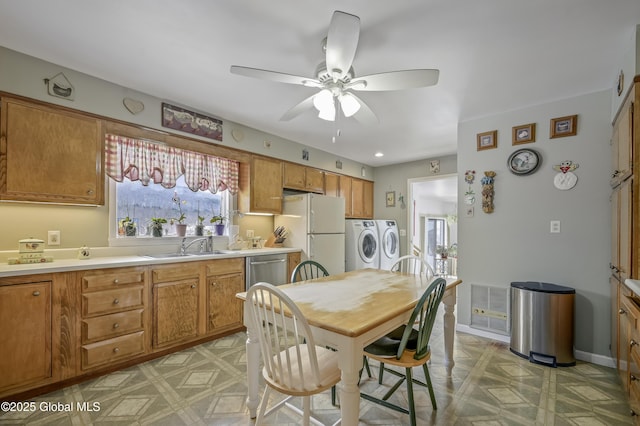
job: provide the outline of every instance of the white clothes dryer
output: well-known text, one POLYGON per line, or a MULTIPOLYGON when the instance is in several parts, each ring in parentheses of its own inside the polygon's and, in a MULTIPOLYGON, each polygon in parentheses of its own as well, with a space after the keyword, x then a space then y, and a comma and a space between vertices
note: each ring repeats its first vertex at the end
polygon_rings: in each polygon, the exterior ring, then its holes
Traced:
POLYGON ((371 220, 350 219, 346 220, 345 233, 345 271, 369 268, 379 268, 379 256, 378 252, 379 248, 378 235, 375 221, 371 220))
POLYGON ((396 221, 394 220, 376 220, 376 223, 378 231, 378 238, 380 246, 379 253, 380 258, 379 265, 380 269, 388 270, 400 258, 400 246, 399 233, 396 221))

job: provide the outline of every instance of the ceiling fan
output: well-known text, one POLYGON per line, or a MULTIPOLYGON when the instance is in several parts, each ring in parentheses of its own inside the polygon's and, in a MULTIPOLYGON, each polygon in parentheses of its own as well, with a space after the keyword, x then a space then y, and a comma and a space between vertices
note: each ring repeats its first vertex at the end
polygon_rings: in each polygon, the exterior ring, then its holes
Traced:
POLYGON ((346 117, 351 117, 364 124, 378 123, 378 119, 374 112, 352 91, 388 91, 431 86, 438 82, 439 69, 416 69, 386 72, 357 77, 352 66, 358 43, 360 30, 360 17, 340 11, 334 11, 327 35, 323 42, 326 58, 316 68, 316 77, 306 77, 273 71, 234 65, 229 70, 234 74, 321 89, 290 109, 280 118, 287 121, 314 107, 319 111, 319 118, 333 122, 341 112, 346 117))

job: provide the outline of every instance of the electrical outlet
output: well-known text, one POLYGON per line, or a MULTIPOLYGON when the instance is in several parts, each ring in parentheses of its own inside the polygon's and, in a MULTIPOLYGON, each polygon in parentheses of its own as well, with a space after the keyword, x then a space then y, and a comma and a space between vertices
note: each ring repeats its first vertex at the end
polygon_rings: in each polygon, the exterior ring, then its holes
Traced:
POLYGON ((264 147, 268 149, 272 148, 271 147, 271 142, 266 140, 264 142, 264 147))
POLYGON ((560 221, 558 220, 554 220, 550 221, 550 233, 560 233, 560 221))
POLYGON ((48 245, 52 246, 55 245, 60 245, 60 231, 58 230, 51 230, 53 231, 48 231, 48 245))

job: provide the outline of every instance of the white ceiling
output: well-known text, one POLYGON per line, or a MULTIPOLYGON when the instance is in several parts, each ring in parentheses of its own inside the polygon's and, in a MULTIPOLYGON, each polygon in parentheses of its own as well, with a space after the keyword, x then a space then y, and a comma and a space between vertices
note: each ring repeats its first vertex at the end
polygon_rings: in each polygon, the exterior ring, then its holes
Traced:
POLYGON ((612 87, 640 18, 640 0, 369 0, 305 2, 298 0, 122 0, 100 1, 76 0, 0 0, 0 45, 198 110, 373 166, 384 165, 455 153, 457 145, 457 122, 612 87), (353 65, 357 75, 416 68, 440 68, 440 80, 437 86, 396 92, 359 92, 360 97, 379 115, 380 124, 366 127, 348 118, 339 125, 342 135, 336 143, 331 143, 334 125, 319 119, 310 111, 286 123, 278 120, 286 110, 312 94, 314 89, 233 75, 229 71, 230 65, 241 65, 312 77, 323 56, 320 46, 334 10, 341 10, 361 17, 360 42, 353 65), (378 151, 385 153, 379 160, 372 155, 378 151))

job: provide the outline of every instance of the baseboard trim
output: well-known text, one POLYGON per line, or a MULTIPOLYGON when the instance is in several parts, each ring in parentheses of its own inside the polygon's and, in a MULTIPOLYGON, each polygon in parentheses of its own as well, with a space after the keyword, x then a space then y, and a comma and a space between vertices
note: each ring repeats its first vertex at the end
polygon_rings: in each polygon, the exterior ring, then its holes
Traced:
MULTIPOLYGON (((585 352, 584 351, 574 350, 574 355, 576 359, 582 361, 611 368, 616 368, 616 364, 614 359, 610 357, 602 355, 585 352)), ((510 336, 503 335, 470 327, 471 326, 460 324, 456 324, 456 330, 465 333, 498 341, 509 344, 510 342, 510 336)))
POLYGON ((471 326, 461 324, 457 324, 456 331, 458 331, 473 335, 503 342, 504 343, 510 343, 510 336, 504 335, 470 327, 471 326))

